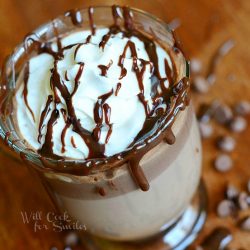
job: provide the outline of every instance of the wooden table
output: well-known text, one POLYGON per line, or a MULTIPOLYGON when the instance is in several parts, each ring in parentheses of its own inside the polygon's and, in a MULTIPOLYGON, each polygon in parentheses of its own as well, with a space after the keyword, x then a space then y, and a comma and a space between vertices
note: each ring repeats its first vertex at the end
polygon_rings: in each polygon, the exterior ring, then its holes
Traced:
MULTIPOLYGON (((249 72, 250 56, 249 42, 250 38, 250 1, 242 0, 213 1, 207 0, 177 0, 173 1, 155 0, 124 1, 120 0, 116 4, 134 6, 150 12, 167 21, 177 18, 182 22, 177 32, 185 48, 186 53, 191 57, 198 57, 204 63, 204 72, 213 54, 220 45, 229 38, 234 40, 236 44, 232 51, 226 57, 221 60, 219 65, 216 69, 217 81, 208 94, 202 96, 194 95, 195 104, 208 101, 217 98, 230 104, 235 103, 238 98, 250 99, 250 76, 249 72)), ((50 249, 51 245, 63 249, 63 234, 54 232, 50 230, 42 230, 34 232, 32 224, 24 224, 22 219, 21 212, 40 211, 44 214, 54 210, 41 184, 32 177, 19 159, 1 143, 0 156, 0 249, 50 249)), ((235 164, 234 169, 224 174, 219 173, 214 170, 211 163, 217 153, 214 146, 214 137, 204 142, 204 161, 203 176, 207 185, 210 199, 208 220, 198 240, 202 239, 206 235, 217 225, 225 225, 230 227, 233 232, 234 239, 230 246, 237 248, 243 247, 247 250, 250 250, 250 233, 239 231, 232 219, 221 219, 216 216, 216 206, 223 197, 224 188, 227 182, 232 183, 242 189, 250 176, 249 150, 250 140, 250 126, 246 131, 237 136, 237 149, 232 153, 235 164)), ((24 35, 46 21, 53 18, 69 9, 98 4, 114 4, 114 0, 90 1, 42 0, 38 1, 30 0, 0 0, 0 62, 20 42, 24 35)), ((228 131, 218 127, 217 134, 224 134, 228 131)))

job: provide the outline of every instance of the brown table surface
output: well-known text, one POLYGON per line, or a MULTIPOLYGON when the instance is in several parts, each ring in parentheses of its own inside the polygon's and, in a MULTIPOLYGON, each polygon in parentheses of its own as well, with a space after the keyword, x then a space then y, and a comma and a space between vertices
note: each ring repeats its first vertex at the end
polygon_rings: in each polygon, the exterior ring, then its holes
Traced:
MULTIPOLYGON (((158 0, 122 1, 115 1, 115 4, 134 6, 151 12, 167 22, 177 17, 182 22, 177 32, 185 48, 186 53, 191 57, 199 58, 206 67, 217 48, 227 40, 232 38, 235 42, 235 46, 230 53, 223 58, 216 69, 217 81, 208 94, 200 96, 196 95, 192 96, 196 105, 217 98, 229 104, 234 104, 237 100, 242 98, 250 100, 250 76, 249 72, 250 56, 249 42, 250 38, 250 1, 244 0, 212 0, 202 0, 198 1, 192 0, 178 0, 172 1, 158 0)), ((54 232, 50 230, 42 230, 38 232, 34 232, 32 224, 24 224, 20 212, 41 211, 46 214, 54 209, 40 183, 33 179, 19 159, 14 157, 12 152, 1 143, 0 155, 0 249, 50 249, 51 245, 63 249, 63 234, 54 232)), ((213 168, 211 163, 218 151, 214 148, 214 137, 204 142, 204 163, 203 174, 208 190, 210 202, 208 219, 199 239, 200 240, 214 228, 219 225, 229 226, 233 232, 234 239, 230 246, 237 248, 243 247, 247 250, 250 250, 250 233, 244 232, 237 228, 233 219, 221 219, 216 216, 216 206, 223 197, 224 187, 229 182, 243 189, 250 175, 249 151, 250 141, 250 126, 245 132, 235 136, 237 140, 237 148, 232 155, 236 166, 226 174, 217 173, 213 168)), ((72 8, 101 4, 113 4, 114 1, 91 1, 42 0, 38 1, 30 0, 0 0, 0 64, 7 54, 20 42, 24 35, 43 23, 72 8)), ((228 133, 226 129, 218 128, 216 135, 228 133)))

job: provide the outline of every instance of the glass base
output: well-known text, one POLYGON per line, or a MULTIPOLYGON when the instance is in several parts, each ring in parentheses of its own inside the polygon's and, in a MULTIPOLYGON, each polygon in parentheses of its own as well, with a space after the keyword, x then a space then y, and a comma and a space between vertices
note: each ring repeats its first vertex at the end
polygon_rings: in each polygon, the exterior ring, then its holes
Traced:
POLYGON ((146 250, 183 250, 191 244, 196 238, 199 232, 202 228, 206 219, 207 201, 207 195, 205 186, 202 180, 198 189, 191 203, 178 220, 174 222, 171 226, 165 226, 163 231, 157 235, 149 239, 143 241, 137 242, 117 242, 103 239, 93 236, 86 235, 82 235, 82 241, 84 249, 91 250, 139 250, 137 249, 146 250))

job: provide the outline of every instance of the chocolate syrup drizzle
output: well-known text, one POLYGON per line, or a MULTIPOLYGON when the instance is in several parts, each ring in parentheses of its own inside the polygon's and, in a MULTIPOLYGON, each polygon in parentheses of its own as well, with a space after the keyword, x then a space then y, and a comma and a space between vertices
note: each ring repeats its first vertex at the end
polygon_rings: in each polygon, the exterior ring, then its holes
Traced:
POLYGON ((26 66, 25 64, 24 73, 24 82, 23 80, 24 84, 23 95, 25 104, 32 116, 34 123, 35 121, 35 117, 33 112, 29 105, 27 98, 28 94, 28 88, 29 72, 29 62, 27 62, 26 66))
POLYGON ((231 232, 226 228, 222 227, 217 227, 219 228, 214 229, 203 241, 201 245, 202 249, 203 250, 223 250, 228 245, 232 238, 231 232))
POLYGON ((69 16, 71 19, 73 25, 77 26, 81 26, 83 22, 82 15, 81 17, 81 13, 80 11, 76 9, 74 9, 67 11, 65 14, 65 16, 69 16))
MULTIPOLYGON (((114 23, 110 28, 108 33, 102 37, 99 47, 103 49, 112 35, 121 32, 123 36, 128 38, 135 36, 143 42, 146 50, 149 57, 149 61, 138 59, 135 45, 130 39, 124 48, 123 53, 120 55, 118 65, 121 69, 120 79, 126 76, 127 71, 123 64, 127 51, 130 50, 133 61, 133 65, 132 70, 135 72, 140 93, 138 94, 138 98, 144 106, 146 115, 146 119, 143 128, 125 151, 121 153, 108 158, 104 156, 105 148, 105 144, 99 144, 100 136, 104 121, 108 128, 105 142, 107 144, 112 133, 112 125, 110 122, 110 116, 112 111, 106 101, 112 94, 117 95, 122 86, 120 82, 117 83, 117 88, 99 97, 94 108, 94 118, 96 125, 92 133, 83 128, 75 113, 72 98, 76 92, 80 83, 79 80, 84 70, 84 63, 80 63, 76 77, 73 92, 69 93, 64 81, 60 76, 57 66, 59 60, 63 59, 63 51, 69 47, 63 48, 60 41, 60 37, 57 35, 58 52, 52 51, 50 42, 42 42, 33 35, 27 36, 24 42, 30 42, 38 53, 48 53, 54 57, 54 66, 51 72, 50 86, 53 91, 53 96, 48 96, 47 102, 40 118, 38 142, 41 142, 41 132, 44 120, 51 110, 51 114, 47 126, 44 143, 38 152, 41 156, 41 161, 43 165, 57 171, 79 175, 86 175, 110 168, 118 167, 127 162, 132 176, 140 188, 144 191, 149 190, 149 184, 140 165, 141 158, 151 149, 164 140, 170 144, 174 143, 175 138, 172 132, 171 127, 179 110, 183 110, 188 105, 189 79, 185 77, 177 83, 177 71, 173 60, 172 63, 173 67, 172 71, 166 59, 165 64, 166 78, 161 78, 159 71, 158 58, 154 40, 137 30, 134 24, 131 10, 127 7, 112 6, 112 11, 114 23), (72 126, 73 131, 80 135, 86 144, 89 150, 89 154, 86 160, 79 162, 70 161, 70 165, 65 168, 66 158, 53 154, 53 142, 52 138, 54 125, 56 124, 60 114, 58 106, 61 102, 61 98, 63 98, 67 106, 65 117, 66 123, 61 135, 62 147, 61 151, 65 153, 65 135, 68 128, 72 126), (150 111, 144 95, 143 77, 147 66, 157 79, 162 90, 162 93, 155 92, 153 98, 154 108, 150 111), (166 88, 163 83, 167 80, 170 84, 170 88, 166 88), (119 25, 119 21, 123 21, 123 28, 119 25)), ((79 13, 74 10, 66 13, 65 15, 70 17, 74 25, 78 26, 83 23, 79 13)), ((96 29, 93 18, 94 8, 90 7, 88 11, 89 22, 92 35, 95 35, 96 29)), ((99 65, 102 76, 106 76, 109 68, 113 62, 110 65, 99 65)), ((76 147, 73 137, 71 137, 71 144, 76 147)), ((75 57, 78 50, 82 44, 79 44, 75 51, 75 57)), ((87 39, 86 43, 90 43, 91 35, 87 39)), ((26 83, 27 85, 28 74, 26 72, 26 83)), ((56 27, 54 27, 55 35, 57 32, 56 27)), ((26 89, 23 94, 27 96, 26 89)), ((68 79, 66 72, 65 79, 68 79)))

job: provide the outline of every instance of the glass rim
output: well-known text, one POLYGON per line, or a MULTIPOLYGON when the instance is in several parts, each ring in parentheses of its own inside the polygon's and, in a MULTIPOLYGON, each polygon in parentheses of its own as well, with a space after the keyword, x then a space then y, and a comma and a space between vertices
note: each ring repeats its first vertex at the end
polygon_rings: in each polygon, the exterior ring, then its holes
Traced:
MULTIPOLYGON (((123 162, 119 164, 119 158, 114 158, 118 155, 122 154, 126 152, 129 153, 133 149, 135 145, 129 148, 125 148, 122 152, 116 154, 108 157, 88 159, 71 159, 67 158, 60 160, 56 160, 52 158, 42 156, 38 153, 34 151, 27 148, 18 146, 14 141, 8 138, 6 140, 7 134, 10 132, 4 128, 3 123, 3 116, 4 115, 0 114, 0 136, 10 148, 12 148, 15 152, 19 154, 24 153, 27 160, 39 165, 39 170, 45 169, 50 170, 53 172, 66 173, 64 167, 60 170, 56 169, 52 166, 53 167, 44 166, 44 164, 41 164, 41 158, 43 158, 47 161, 53 164, 53 163, 60 162, 64 164, 71 163, 81 164, 82 163, 91 162, 95 160, 100 161, 100 164, 108 164, 110 159, 114 159, 118 162, 118 166, 122 165, 123 162)), ((146 11, 132 7, 128 7, 131 11, 147 17, 163 26, 171 35, 173 41, 176 41, 173 31, 166 22, 152 14, 146 11)), ((60 15, 50 21, 47 22, 40 25, 35 29, 31 31, 31 34, 38 34, 39 39, 45 28, 46 30, 53 22, 57 22, 70 18, 64 14, 60 14, 60 15)), ((24 46, 24 40, 16 46, 12 51, 12 52, 3 63, 3 65, 13 65, 14 58, 20 56, 18 55, 23 54, 22 50, 24 46)), ((113 5, 94 5, 89 7, 79 8, 73 9, 81 12, 87 11, 91 7, 94 9, 110 9, 113 5)), ((184 54, 182 53, 185 65, 185 72, 184 77, 190 78, 190 67, 189 62, 186 58, 184 54)), ((12 75, 9 80, 8 78, 7 85, 9 85, 12 81, 16 82, 12 75)), ((0 69, 0 77, 3 72, 0 69)), ((180 112, 179 108, 175 116, 180 112)), ((111 168, 101 170, 105 171, 111 168)), ((120 8, 121 6, 116 5, 120 8)), ((0 85, 3 84, 1 81, 0 85)))

